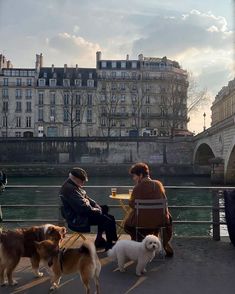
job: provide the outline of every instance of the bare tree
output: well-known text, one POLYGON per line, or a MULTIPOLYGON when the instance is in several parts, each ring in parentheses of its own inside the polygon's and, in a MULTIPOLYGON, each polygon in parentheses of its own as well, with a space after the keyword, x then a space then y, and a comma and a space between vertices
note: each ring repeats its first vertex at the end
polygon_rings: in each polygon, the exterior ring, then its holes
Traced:
POLYGON ((120 125, 122 117, 119 107, 122 99, 119 84, 115 81, 106 81, 101 84, 99 88, 97 98, 98 98, 97 105, 97 110, 100 129, 103 137, 106 137, 106 148, 107 156, 109 153, 110 137, 112 134, 112 130, 116 128, 120 125))
POLYGON ((75 135, 77 128, 78 130, 81 125, 83 120, 84 113, 86 108, 89 103, 89 99, 85 99, 87 98, 83 95, 85 94, 80 93, 76 87, 69 86, 62 90, 61 89, 61 94, 63 98, 63 122, 65 123, 67 122, 69 126, 70 131, 71 143, 71 161, 74 162, 75 160, 75 135))

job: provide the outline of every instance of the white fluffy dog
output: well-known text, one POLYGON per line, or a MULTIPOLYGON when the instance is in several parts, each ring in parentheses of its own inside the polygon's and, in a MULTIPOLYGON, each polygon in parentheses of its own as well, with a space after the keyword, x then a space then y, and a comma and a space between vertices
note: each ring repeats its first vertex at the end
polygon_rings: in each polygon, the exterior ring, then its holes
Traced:
POLYGON ((138 242, 129 240, 119 240, 112 249, 108 251, 108 256, 113 260, 117 260, 119 269, 123 273, 125 270, 124 265, 127 260, 137 261, 136 272, 136 276, 140 276, 141 274, 146 272, 146 268, 147 263, 151 261, 154 258, 155 254, 160 252, 161 248, 161 243, 158 237, 154 235, 147 235, 142 242, 138 242))

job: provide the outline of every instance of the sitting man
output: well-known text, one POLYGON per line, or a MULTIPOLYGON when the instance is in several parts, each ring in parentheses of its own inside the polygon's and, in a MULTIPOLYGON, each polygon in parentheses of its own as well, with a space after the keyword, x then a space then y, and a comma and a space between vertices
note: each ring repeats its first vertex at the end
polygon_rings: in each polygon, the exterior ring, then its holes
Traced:
MULTIPOLYGON (((166 198, 165 190, 161 182, 156 180, 152 180, 149 175, 149 168, 146 164, 142 163, 137 163, 131 167, 129 171, 132 176, 134 181, 136 184, 133 190, 131 197, 129 201, 129 205, 131 209, 127 218, 125 222, 124 228, 126 233, 130 234, 132 240, 136 240, 136 222, 135 199, 157 199, 166 198)), ((142 230, 139 230, 138 238, 139 239, 135 241, 141 241, 144 237, 146 235, 153 232, 147 229, 151 227, 151 220, 155 219, 154 220, 157 226, 161 226, 163 222, 163 217, 161 213, 158 214, 157 210, 153 211, 141 211, 141 222, 146 229, 142 230)), ((173 250, 169 242, 172 237, 172 218, 167 207, 164 218, 165 218, 165 227, 163 234, 163 245, 167 256, 173 256, 173 250)), ((157 228, 154 232, 156 234, 160 233, 157 228)))
POLYGON ((70 229, 74 231, 81 232, 90 232, 90 225, 98 225, 98 229, 97 236, 95 242, 96 247, 105 247, 106 250, 110 249, 113 245, 113 242, 117 241, 116 225, 115 220, 113 216, 108 214, 108 207, 105 205, 101 207, 92 199, 87 196, 86 192, 83 188, 84 184, 88 180, 86 171, 77 167, 75 167, 70 171, 68 179, 64 183, 61 188, 59 197, 60 196, 62 203, 61 212, 62 210, 62 215, 66 220, 70 229), (106 235, 106 241, 102 236, 104 231, 106 235))

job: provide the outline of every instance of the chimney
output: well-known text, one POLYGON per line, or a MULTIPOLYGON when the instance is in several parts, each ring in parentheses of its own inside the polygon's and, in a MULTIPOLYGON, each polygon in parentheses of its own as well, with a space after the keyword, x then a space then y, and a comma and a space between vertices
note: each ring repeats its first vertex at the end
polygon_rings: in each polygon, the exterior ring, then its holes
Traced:
POLYGON ((76 64, 76 73, 78 70, 78 64, 76 64))
POLYGON ((126 55, 126 60, 129 61, 129 54, 126 55))
POLYGON ((39 62, 40 68, 43 67, 43 57, 42 52, 39 57, 39 62))
POLYGON ((53 74, 54 72, 54 64, 52 64, 51 71, 53 74))
POLYGON ((102 55, 101 51, 97 51, 96 54, 96 60, 97 62, 101 60, 102 56, 102 55))
POLYGON ((64 64, 64 73, 66 73, 67 68, 67 64, 64 64))

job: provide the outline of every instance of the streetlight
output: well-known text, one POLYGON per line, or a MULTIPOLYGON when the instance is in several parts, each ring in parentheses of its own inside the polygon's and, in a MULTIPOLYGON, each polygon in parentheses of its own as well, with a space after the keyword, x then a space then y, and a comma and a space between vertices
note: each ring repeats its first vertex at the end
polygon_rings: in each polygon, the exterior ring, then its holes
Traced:
POLYGON ((206 129, 205 121, 206 115, 205 111, 203 115, 204 119, 204 122, 203 131, 207 130, 206 129))

